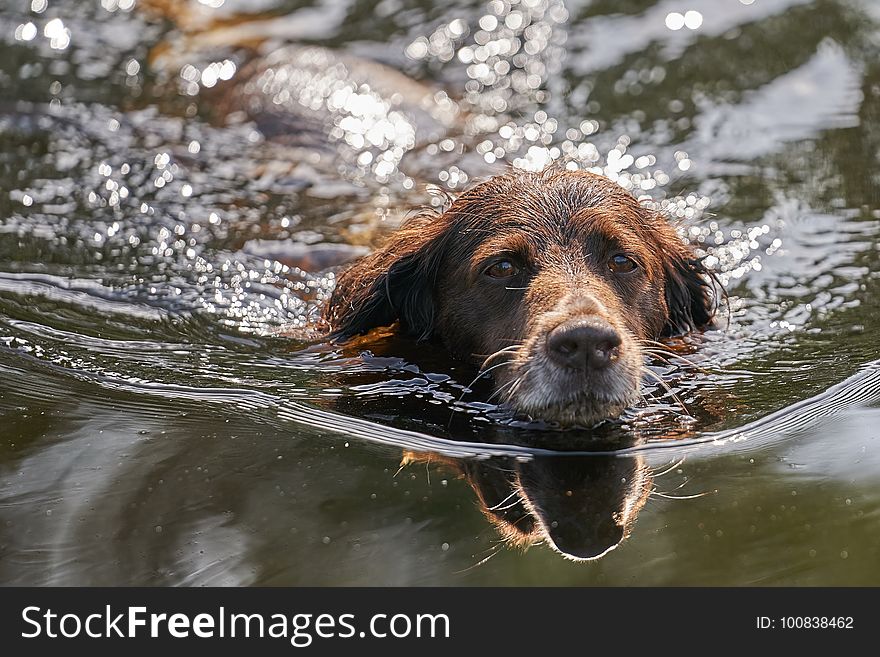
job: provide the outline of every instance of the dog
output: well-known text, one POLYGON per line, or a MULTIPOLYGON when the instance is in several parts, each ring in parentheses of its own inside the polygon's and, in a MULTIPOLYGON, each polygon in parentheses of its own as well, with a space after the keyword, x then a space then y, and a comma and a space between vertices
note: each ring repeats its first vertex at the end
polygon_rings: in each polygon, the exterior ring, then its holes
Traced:
POLYGON ((407 222, 378 250, 356 261, 340 275, 322 315, 337 343, 396 322, 401 332, 419 340, 441 343, 453 357, 480 366, 480 372, 493 375, 496 395, 522 415, 562 426, 589 426, 617 416, 637 399, 643 372, 643 349, 653 340, 709 327, 717 304, 711 274, 670 223, 611 180, 589 172, 552 167, 540 172, 511 171, 478 184, 457 197, 445 211, 424 211, 407 222))

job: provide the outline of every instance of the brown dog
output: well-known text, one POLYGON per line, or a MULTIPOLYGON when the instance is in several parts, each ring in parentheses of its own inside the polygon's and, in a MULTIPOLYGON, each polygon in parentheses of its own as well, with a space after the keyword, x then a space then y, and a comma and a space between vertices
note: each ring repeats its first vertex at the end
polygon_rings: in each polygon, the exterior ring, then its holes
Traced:
POLYGON ((523 414, 566 425, 587 424, 615 416, 636 399, 642 376, 644 341, 689 331, 710 324, 716 301, 706 270, 670 224, 609 179, 590 173, 552 168, 540 173, 513 172, 490 179, 461 195, 442 213, 424 213, 412 219, 379 250, 361 259, 341 275, 324 313, 336 339, 345 339, 398 321, 402 331, 423 340, 439 339, 454 356, 480 365, 494 376, 497 394, 523 414))

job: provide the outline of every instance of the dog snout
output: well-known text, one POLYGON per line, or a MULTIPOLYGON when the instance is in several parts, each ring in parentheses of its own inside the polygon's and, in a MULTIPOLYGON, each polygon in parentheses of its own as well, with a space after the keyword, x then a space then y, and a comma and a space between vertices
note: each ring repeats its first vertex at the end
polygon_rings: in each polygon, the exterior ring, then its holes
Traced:
POLYGON ((591 318, 566 321, 553 328, 546 337, 547 352, 553 362, 563 367, 580 370, 599 370, 607 367, 618 358, 622 341, 619 333, 605 320, 598 318, 591 318))

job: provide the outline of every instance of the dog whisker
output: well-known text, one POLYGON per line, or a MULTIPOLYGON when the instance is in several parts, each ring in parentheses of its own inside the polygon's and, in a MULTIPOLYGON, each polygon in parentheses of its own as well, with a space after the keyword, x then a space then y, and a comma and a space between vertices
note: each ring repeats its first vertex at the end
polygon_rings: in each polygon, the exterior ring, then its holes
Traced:
POLYGON ((660 359, 664 362, 673 367, 677 367, 677 366, 672 359, 674 359, 682 361, 690 367, 704 374, 710 374, 711 372, 692 361, 672 352, 658 350, 654 348, 643 348, 642 349, 643 354, 660 359))
POLYGON ((508 398, 512 398, 516 393, 522 384, 525 377, 521 376, 514 380, 514 384, 508 392, 507 390, 508 398))
POLYGON ((667 383, 658 375, 649 369, 645 368, 643 372, 654 380, 666 390, 679 405, 686 415, 690 416, 690 413, 682 401, 667 383))
POLYGON ((655 497, 660 497, 665 499, 680 500, 684 500, 695 499, 706 496, 712 494, 712 491, 708 491, 700 493, 689 495, 683 495, 679 496, 666 494, 655 490, 651 492, 651 495, 655 497))
POLYGON ((519 501, 519 495, 518 491, 514 490, 506 497, 495 505, 486 508, 491 511, 497 511, 506 510, 516 505, 519 501), (509 504, 505 504, 512 498, 515 498, 513 503, 509 504))
POLYGON ((520 345, 510 345, 499 350, 491 354, 482 361, 481 366, 481 370, 487 366, 491 361, 498 357, 505 355, 510 355, 517 351, 520 347, 520 345))
POLYGON ((684 462, 684 458, 681 458, 663 471, 658 473, 654 473, 653 476, 654 478, 658 478, 663 476, 667 474, 680 466, 684 462))
POLYGON ((507 382, 500 386, 487 398, 486 403, 490 403, 492 399, 502 394, 506 388, 515 384, 520 380, 518 379, 514 379, 508 382, 507 382))
POLYGON ((710 372, 692 360, 685 357, 671 350, 666 346, 661 343, 651 340, 639 340, 644 352, 650 354, 657 356, 663 355, 680 360, 687 364, 691 367, 703 373, 710 373, 710 372))
POLYGON ((511 364, 511 361, 506 361, 492 366, 487 369, 482 369, 478 374, 466 387, 466 389, 470 389, 478 380, 482 378, 489 373, 501 367, 506 366, 511 364))
MULTIPOLYGON (((481 369, 479 374, 467 385, 457 401, 459 405, 469 392, 472 392, 471 387, 482 377, 492 371, 506 365, 510 365, 512 361, 505 361, 487 369, 481 369)), ((450 415, 450 419, 447 425, 447 430, 450 430, 454 418, 455 408, 453 407, 450 415)))
POLYGON ((490 554, 473 565, 459 571, 455 571, 454 575, 455 574, 463 574, 468 572, 484 564, 497 554, 498 554, 501 543, 499 543, 490 548, 492 550, 490 554))

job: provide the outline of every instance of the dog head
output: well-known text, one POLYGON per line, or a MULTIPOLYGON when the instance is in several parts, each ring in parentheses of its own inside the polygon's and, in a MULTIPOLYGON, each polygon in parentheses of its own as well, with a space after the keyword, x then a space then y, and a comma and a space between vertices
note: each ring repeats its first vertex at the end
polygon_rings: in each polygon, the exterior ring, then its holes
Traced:
POLYGON ((712 320, 714 301, 706 270, 664 217, 642 206, 632 195, 604 177, 580 171, 550 169, 540 173, 514 172, 482 182, 457 198, 445 212, 416 215, 382 247, 341 274, 324 314, 338 340, 398 322, 402 330, 422 340, 439 339, 454 356, 477 364, 493 375, 499 396, 523 413, 563 424, 587 424, 618 415, 637 396, 642 376, 643 342, 705 326, 712 320))

